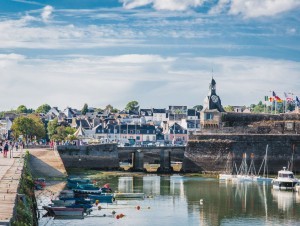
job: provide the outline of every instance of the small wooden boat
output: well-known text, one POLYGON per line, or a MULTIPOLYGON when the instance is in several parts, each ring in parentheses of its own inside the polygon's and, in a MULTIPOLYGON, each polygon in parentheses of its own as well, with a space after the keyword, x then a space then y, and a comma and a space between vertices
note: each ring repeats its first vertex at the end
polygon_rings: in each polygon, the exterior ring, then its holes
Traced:
POLYGON ((84 210, 84 208, 73 208, 63 207, 59 207, 43 206, 44 209, 52 216, 83 216, 84 210))
POLYGON ((51 200, 54 206, 68 206, 74 204, 75 204, 76 200, 74 199, 69 199, 65 200, 51 200))
POLYGON ((85 184, 73 183, 69 183, 68 181, 67 186, 70 189, 75 189, 90 190, 99 190, 99 187, 98 187, 93 184, 85 184))
POLYGON ((75 196, 78 195, 86 195, 91 194, 98 195, 102 194, 102 191, 98 189, 99 190, 91 190, 77 189, 73 189, 75 196))
POLYGON ((91 199, 93 202, 97 202, 95 201, 98 200, 100 204, 101 203, 113 203, 113 202, 115 199, 113 195, 114 194, 104 194, 100 195, 90 195, 88 196, 90 200, 91 199))
POLYGON ((68 183, 73 183, 78 184, 76 183, 81 184, 91 184, 92 181, 89 179, 75 178, 69 178, 67 179, 68 183))
POLYGON ((144 199, 145 195, 144 193, 114 193, 115 200, 116 199, 144 199))
POLYGON ((59 197, 60 198, 74 198, 74 191, 72 190, 64 190, 60 192, 59 197))

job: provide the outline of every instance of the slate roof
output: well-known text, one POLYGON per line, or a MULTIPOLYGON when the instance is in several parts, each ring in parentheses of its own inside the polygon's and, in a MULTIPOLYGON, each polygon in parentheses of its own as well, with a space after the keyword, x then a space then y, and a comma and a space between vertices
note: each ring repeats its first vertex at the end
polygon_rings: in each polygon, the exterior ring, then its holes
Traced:
POLYGON ((152 110, 153 114, 156 113, 166 113, 166 109, 157 109, 153 108, 152 110))

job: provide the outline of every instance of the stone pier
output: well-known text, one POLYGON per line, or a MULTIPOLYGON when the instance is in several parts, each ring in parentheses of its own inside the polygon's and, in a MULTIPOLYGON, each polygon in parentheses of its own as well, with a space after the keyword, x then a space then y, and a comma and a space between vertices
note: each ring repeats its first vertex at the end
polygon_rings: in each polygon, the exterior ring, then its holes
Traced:
POLYGON ((157 171, 157 172, 164 173, 169 173, 173 171, 173 168, 171 166, 171 151, 167 149, 168 150, 162 149, 160 152, 160 166, 157 171))
POLYGON ((19 150, 19 152, 8 154, 8 158, 4 158, 2 154, 0 156, 0 179, 1 177, 0 184, 0 225, 11 225, 15 215, 19 183, 21 178, 24 164, 23 154, 19 150))
POLYGON ((144 153, 143 151, 139 149, 140 150, 136 150, 133 154, 132 152, 133 158, 132 156, 133 164, 132 171, 141 171, 141 172, 145 170, 144 167, 144 153))

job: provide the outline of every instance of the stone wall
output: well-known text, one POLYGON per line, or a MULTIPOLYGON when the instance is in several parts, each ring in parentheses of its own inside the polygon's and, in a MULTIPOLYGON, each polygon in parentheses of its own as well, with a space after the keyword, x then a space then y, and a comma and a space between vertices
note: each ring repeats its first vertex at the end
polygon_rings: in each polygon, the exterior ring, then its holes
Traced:
POLYGON ((144 162, 151 163, 158 163, 160 160, 160 152, 162 149, 166 150, 170 150, 171 156, 171 161, 183 161, 185 147, 166 147, 162 146, 164 147, 118 147, 119 161, 121 162, 125 162, 130 161, 131 163, 132 153, 137 150, 142 150, 144 153, 144 162))
POLYGON ((119 161, 118 154, 117 145, 113 144, 99 144, 101 145, 78 146, 57 146, 57 150, 59 153, 66 169, 71 168, 96 169, 100 169, 104 170, 111 169, 119 169, 119 161))
MULTIPOLYGON (((183 172, 222 172, 225 168, 228 153, 230 152, 234 153, 235 158, 234 159, 238 167, 240 166, 243 153, 247 153, 247 157, 254 153, 254 160, 257 171, 258 170, 264 157, 267 144, 269 145, 268 154, 268 165, 270 173, 275 173, 283 167, 288 165, 288 162, 292 156, 293 145, 295 147, 294 164, 294 170, 300 171, 300 135, 294 134, 283 135, 285 134, 278 135, 274 134, 270 135, 266 134, 262 135, 258 134, 217 134, 213 135, 202 135, 194 136, 194 139, 189 142, 185 152, 183 164, 183 172)), ((248 164, 250 164, 250 160, 248 157, 248 164)))

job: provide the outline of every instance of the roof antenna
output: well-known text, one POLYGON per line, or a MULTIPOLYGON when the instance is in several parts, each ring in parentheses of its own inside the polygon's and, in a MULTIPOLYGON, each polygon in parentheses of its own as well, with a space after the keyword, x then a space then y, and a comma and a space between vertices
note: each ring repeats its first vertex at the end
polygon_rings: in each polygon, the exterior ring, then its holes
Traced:
POLYGON ((212 76, 212 80, 213 78, 213 66, 211 70, 212 76))

